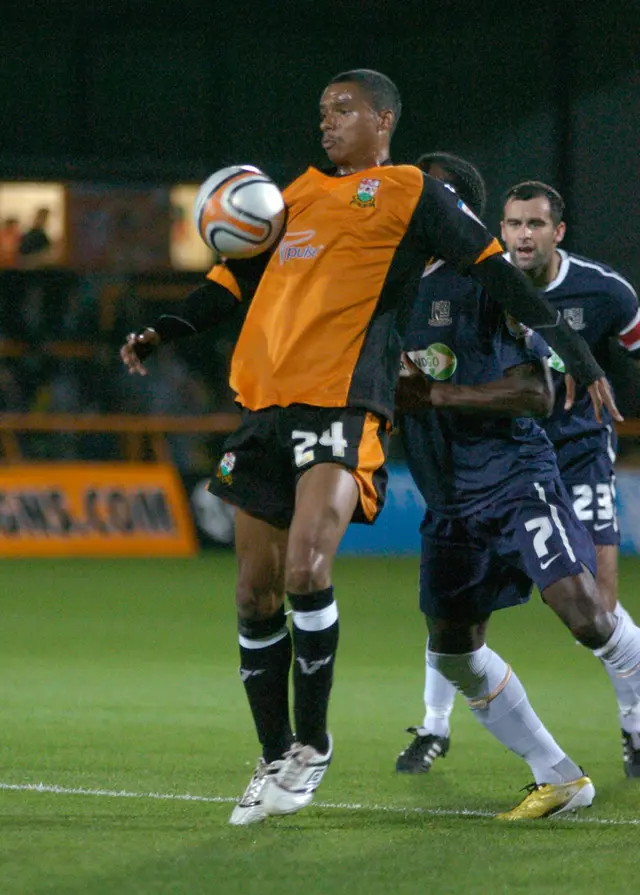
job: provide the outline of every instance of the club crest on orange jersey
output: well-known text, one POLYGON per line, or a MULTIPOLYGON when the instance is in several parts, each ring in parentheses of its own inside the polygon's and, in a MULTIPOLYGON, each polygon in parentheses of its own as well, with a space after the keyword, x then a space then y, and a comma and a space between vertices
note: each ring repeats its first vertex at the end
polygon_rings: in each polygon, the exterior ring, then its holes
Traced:
POLYGON ((231 474, 235 466, 236 456, 234 452, 226 452, 220 461, 216 473, 216 477, 225 484, 230 485, 232 484, 232 476, 231 474))
POLYGON ((375 207, 375 197, 381 182, 379 179, 363 178, 358 185, 356 192, 349 204, 362 208, 371 207, 375 207))

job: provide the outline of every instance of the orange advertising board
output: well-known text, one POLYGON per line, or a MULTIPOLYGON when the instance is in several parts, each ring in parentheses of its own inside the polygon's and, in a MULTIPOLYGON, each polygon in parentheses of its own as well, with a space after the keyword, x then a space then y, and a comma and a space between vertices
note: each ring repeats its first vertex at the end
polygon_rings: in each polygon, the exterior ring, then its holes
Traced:
POLYGON ((55 463, 29 464, 0 467, 0 557, 89 556, 186 556, 196 553, 196 541, 190 514, 181 480, 174 468, 168 464, 142 463, 122 463, 55 463))

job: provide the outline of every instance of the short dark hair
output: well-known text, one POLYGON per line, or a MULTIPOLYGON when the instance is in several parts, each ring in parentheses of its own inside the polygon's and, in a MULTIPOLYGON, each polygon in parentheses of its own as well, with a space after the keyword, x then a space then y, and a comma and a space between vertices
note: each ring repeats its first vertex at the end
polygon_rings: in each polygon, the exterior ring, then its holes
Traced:
POLYGON ((402 111, 402 102, 399 90, 393 81, 385 75, 377 71, 366 69, 355 69, 342 72, 332 78, 328 83, 355 82, 369 95, 373 109, 378 113, 388 110, 392 111, 394 119, 391 134, 395 131, 402 111))
POLYGON ((563 219, 565 204, 563 199, 559 192, 549 185, 539 181, 532 180, 519 183, 509 188, 505 194, 503 200, 503 210, 507 203, 514 200, 527 201, 531 199, 542 197, 547 199, 549 203, 552 221, 556 227, 563 219))
POLYGON ((477 168, 469 162, 451 153, 438 151, 422 154, 415 164, 427 173, 431 164, 439 164, 448 175, 448 181, 462 200, 477 216, 482 217, 485 211, 487 199, 487 192, 484 180, 477 168))

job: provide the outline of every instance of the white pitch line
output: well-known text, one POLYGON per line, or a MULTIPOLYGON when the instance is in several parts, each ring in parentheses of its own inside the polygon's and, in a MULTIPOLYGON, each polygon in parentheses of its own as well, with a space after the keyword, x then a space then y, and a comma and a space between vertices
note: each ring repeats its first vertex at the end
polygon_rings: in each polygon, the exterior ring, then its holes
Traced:
MULTIPOLYGON (((124 790, 111 790, 70 787, 41 783, 35 784, 15 784, 0 782, 0 791, 32 792, 65 795, 78 795, 113 798, 150 799, 176 801, 187 801, 219 804, 236 802, 238 797, 207 796, 188 794, 178 794, 147 792, 135 792, 124 790)), ((331 803, 315 802, 315 806, 320 808, 351 811, 366 811, 397 814, 414 814, 427 816, 450 817, 492 818, 496 815, 491 812, 468 809, 451 809, 392 806, 375 804, 353 803, 331 803)), ((607 826, 640 826, 640 819, 612 819, 578 816, 571 815, 560 819, 575 823, 592 824, 607 826)))

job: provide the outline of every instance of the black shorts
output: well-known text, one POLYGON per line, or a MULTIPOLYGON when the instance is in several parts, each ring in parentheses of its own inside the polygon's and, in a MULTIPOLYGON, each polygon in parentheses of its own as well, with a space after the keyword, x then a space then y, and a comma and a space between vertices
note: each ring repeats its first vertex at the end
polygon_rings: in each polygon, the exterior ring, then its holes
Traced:
POLYGON ((244 411, 241 424, 225 441, 224 452, 209 486, 211 492, 248 513, 279 528, 289 528, 293 516, 297 478, 312 466, 323 463, 337 463, 351 471, 359 488, 359 500, 352 521, 372 524, 384 506, 387 481, 385 463, 391 426, 388 421, 364 409, 350 408, 327 408, 296 404, 285 408, 272 407, 256 411, 244 411))

